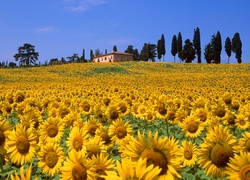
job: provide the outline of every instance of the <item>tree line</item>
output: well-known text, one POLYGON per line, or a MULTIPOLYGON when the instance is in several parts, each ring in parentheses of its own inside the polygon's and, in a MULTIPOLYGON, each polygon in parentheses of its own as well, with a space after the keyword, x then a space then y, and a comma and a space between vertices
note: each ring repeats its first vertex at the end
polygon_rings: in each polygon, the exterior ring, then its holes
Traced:
MULTIPOLYGON (((176 54, 179 58, 181 62, 190 63, 197 57, 197 63, 201 63, 201 56, 202 54, 200 36, 200 29, 197 27, 194 31, 193 40, 187 39, 183 42, 181 32, 179 32, 177 36, 173 34, 171 45, 171 53, 174 58, 174 62, 176 62, 176 54)), ((123 52, 133 54, 133 61, 150 61, 155 62, 156 57, 160 60, 164 61, 164 57, 166 53, 165 40, 163 33, 156 44, 150 43, 144 43, 140 53, 137 48, 134 49, 133 45, 128 45, 127 49, 123 52)), ((220 64, 221 62, 222 41, 220 32, 218 30, 217 33, 212 35, 211 40, 208 44, 205 45, 204 52, 204 58, 208 64, 213 63, 220 64)), ((16 61, 19 61, 19 66, 33 66, 35 65, 40 66, 40 62, 38 65, 36 62, 38 59, 39 53, 35 51, 35 46, 27 43, 23 44, 25 45, 19 47, 17 53, 13 56, 16 61)), ((232 52, 235 53, 235 57, 238 63, 242 63, 242 43, 240 38, 240 34, 236 32, 231 40, 230 37, 226 37, 224 48, 226 53, 228 57, 228 64, 230 63, 230 59, 232 52)), ((66 57, 66 59, 62 57, 60 60, 57 58, 52 58, 48 63, 46 60, 44 65, 53 65, 79 62, 77 63, 86 62, 92 62, 94 57, 104 54, 98 49, 96 49, 94 54, 93 50, 90 50, 90 55, 88 61, 85 57, 85 51, 83 48, 81 57, 75 53, 71 56, 66 57)), ((6 61, 1 63, 0 62, 0 67, 5 67, 9 65, 9 67, 17 67, 16 63, 6 61)), ((113 51, 117 51, 117 47, 115 44, 113 47, 113 51)), ((105 54, 107 54, 107 49, 105 49, 105 54)))

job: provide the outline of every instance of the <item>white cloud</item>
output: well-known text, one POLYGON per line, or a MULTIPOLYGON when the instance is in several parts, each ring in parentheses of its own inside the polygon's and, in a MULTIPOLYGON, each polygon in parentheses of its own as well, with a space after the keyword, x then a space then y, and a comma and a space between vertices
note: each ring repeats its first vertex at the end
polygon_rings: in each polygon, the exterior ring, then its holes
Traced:
POLYGON ((91 8, 91 7, 100 5, 106 3, 106 0, 64 0, 65 5, 66 3, 66 8, 68 11, 75 12, 82 12, 86 11, 91 8))
POLYGON ((36 32, 41 33, 50 33, 54 31, 54 27, 52 26, 46 26, 42 27, 36 28, 36 32))

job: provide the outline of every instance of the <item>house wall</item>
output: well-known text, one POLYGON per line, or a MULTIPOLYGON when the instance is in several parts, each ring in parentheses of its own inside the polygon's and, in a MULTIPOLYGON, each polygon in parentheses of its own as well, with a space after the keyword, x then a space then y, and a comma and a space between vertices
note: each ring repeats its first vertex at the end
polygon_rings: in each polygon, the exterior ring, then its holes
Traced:
POLYGON ((133 58, 133 56, 131 55, 122 54, 116 53, 112 53, 114 54, 109 54, 100 56, 94 57, 93 61, 96 62, 118 62, 132 60, 133 58))

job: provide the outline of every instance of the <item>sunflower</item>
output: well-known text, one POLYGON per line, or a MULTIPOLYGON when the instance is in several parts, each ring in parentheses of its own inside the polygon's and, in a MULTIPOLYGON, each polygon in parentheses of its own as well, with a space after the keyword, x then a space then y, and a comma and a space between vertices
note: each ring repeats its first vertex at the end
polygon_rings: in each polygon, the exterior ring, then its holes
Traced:
POLYGON ((196 144, 185 140, 183 140, 182 143, 181 151, 180 151, 183 158, 182 159, 183 163, 183 167, 193 167, 195 164, 197 160, 197 149, 196 144))
POLYGON ((144 104, 140 104, 138 108, 138 114, 135 116, 142 119, 146 119, 147 113, 147 111, 148 107, 144 104))
POLYGON ((119 145, 121 140, 128 135, 132 135, 133 134, 132 125, 127 122, 125 122, 121 119, 117 119, 119 120, 113 121, 114 122, 110 125, 109 129, 109 133, 108 133, 111 138, 111 139, 114 143, 119 145))
POLYGON ((230 111, 229 113, 225 115, 222 119, 223 124, 230 127, 231 128, 235 128, 235 126, 236 114, 234 112, 230 111))
POLYGON ((72 128, 67 141, 66 140, 66 144, 67 146, 69 151, 73 150, 78 151, 82 150, 82 148, 86 149, 85 146, 82 146, 89 140, 87 140, 89 137, 88 132, 83 129, 84 128, 80 128, 77 126, 75 126, 72 128))
MULTIPOLYGON (((11 178, 11 180, 30 180, 31 178, 32 168, 32 164, 30 164, 30 166, 26 168, 26 172, 24 172, 24 167, 23 165, 20 169, 20 175, 19 177, 16 171, 14 176, 12 173, 11 178)), ((37 179, 39 178, 34 178, 37 179)))
POLYGON ((115 120, 119 119, 120 115, 120 111, 118 107, 119 106, 112 104, 114 105, 109 105, 106 111, 105 110, 105 114, 108 120, 108 122, 111 122, 115 120))
POLYGON ((19 90, 18 89, 15 93, 13 98, 15 103, 17 103, 17 104, 23 101, 24 101, 25 97, 25 93, 19 90))
POLYGON ((219 98, 219 101, 214 103, 216 104, 214 106, 213 104, 211 108, 211 112, 212 112, 214 116, 216 116, 220 118, 223 118, 229 110, 228 109, 228 108, 224 102, 222 102, 219 98))
POLYGON ((7 121, 1 117, 0 118, 0 154, 3 155, 4 155, 6 151, 5 146, 6 142, 8 141, 8 137, 11 132, 12 129, 11 128, 8 122, 9 121, 7 121))
POLYGON ((250 153, 250 132, 246 132, 242 135, 243 137, 239 139, 239 146, 240 150, 250 153))
POLYGON ((100 125, 100 123, 91 116, 88 120, 88 122, 87 120, 84 124, 84 128, 86 132, 87 131, 90 136, 93 137, 95 136, 95 133, 97 129, 100 125))
POLYGON ((184 133, 186 137, 197 138, 201 134, 204 129, 204 125, 203 124, 200 120, 200 119, 192 115, 191 115, 187 117, 186 117, 183 122, 180 126, 182 128, 182 132, 184 133))
POLYGON ((107 149, 111 148, 111 146, 112 148, 114 144, 113 143, 111 140, 111 138, 108 134, 108 130, 107 126, 101 126, 103 125, 99 126, 97 130, 96 131, 96 136, 100 136, 102 140, 103 142, 104 140, 104 145, 107 146, 107 149))
POLYGON ((114 164, 112 159, 110 159, 108 154, 106 153, 100 153, 100 155, 94 156, 91 157, 91 158, 93 162, 93 166, 97 175, 96 179, 98 180, 102 180, 104 178, 101 178, 102 175, 106 175, 108 171, 111 172, 113 172, 115 169, 115 164, 114 164))
POLYGON ((209 130, 207 135, 202 144, 200 144, 200 147, 198 155, 199 161, 198 159, 199 164, 204 170, 207 175, 212 177, 213 178, 219 177, 220 178, 224 178, 226 174, 225 170, 228 165, 229 159, 234 156, 235 152, 237 152, 238 146, 237 148, 236 138, 231 134, 230 133, 228 128, 221 125, 219 125, 209 130))
POLYGON ((80 101, 79 107, 81 114, 86 115, 84 116, 88 116, 93 112, 93 108, 92 101, 88 100, 89 99, 84 99, 84 101, 83 99, 81 103, 80 101))
POLYGON ((103 105, 99 103, 95 105, 94 108, 94 114, 95 116, 101 124, 105 124, 107 120, 104 111, 105 113, 105 109, 103 105))
POLYGON ((5 147, 10 158, 12 162, 18 165, 22 165, 31 161, 31 159, 35 156, 37 147, 37 136, 32 132, 34 132, 31 128, 27 129, 21 124, 17 124, 15 130, 12 130, 8 137, 8 140, 5 147))
MULTIPOLYGON (((95 156, 103 152, 103 153, 107 153, 107 146, 104 145, 104 141, 101 140, 103 139, 99 136, 95 136, 94 138, 90 139, 89 140, 89 141, 85 143, 87 153, 87 157, 89 157, 89 158, 93 156, 91 155, 95 155, 95 156)), ((84 151, 83 149, 82 151, 84 151)))
POLYGON ((250 154, 247 152, 240 152, 240 154, 235 154, 235 155, 232 159, 232 156, 229 161, 228 166, 226 169, 226 173, 228 176, 227 178, 230 180, 249 180, 250 178, 250 154))
POLYGON ((205 125, 208 125, 210 122, 211 115, 210 111, 206 108, 198 108, 193 111, 191 111, 191 115, 193 115, 197 118, 201 120, 200 121, 205 125))
POLYGON ((93 166, 93 162, 91 159, 87 158, 85 153, 81 152, 70 151, 68 155, 69 156, 66 160, 62 168, 61 169, 61 179, 64 180, 82 180, 80 179, 87 180, 95 180, 96 175, 95 170, 95 169, 93 166))
POLYGON ((168 106, 167 110, 166 119, 169 124, 175 124, 175 121, 174 121, 176 117, 175 114, 178 108, 176 107, 178 106, 173 105, 169 105, 171 106, 168 106))
POLYGON ((42 173, 48 173, 50 177, 52 177, 59 173, 63 162, 64 162, 64 153, 62 148, 57 144, 52 143, 48 143, 44 145, 43 145, 40 152, 38 152, 38 156, 37 154, 39 160, 38 165, 38 167, 42 168, 42 173))
POLYGON ((46 121, 43 121, 41 125, 38 127, 41 129, 39 129, 41 136, 40 135, 41 141, 42 143, 53 142, 51 143, 57 142, 55 143, 59 142, 64 132, 64 121, 58 117, 54 118, 53 117, 49 117, 46 121))
POLYGON ((80 113, 76 112, 78 111, 73 110, 65 117, 63 118, 65 119, 63 119, 65 123, 65 127, 69 127, 70 129, 75 125, 76 125, 75 123, 79 122, 77 121, 82 122, 82 126, 78 126, 81 127, 83 126, 83 121, 80 116, 80 113))
POLYGON ((249 123, 249 118, 243 114, 240 114, 236 115, 235 125, 239 128, 243 130, 247 129, 248 127, 249 129, 250 121, 249 123))
POLYGON ((159 102, 155 107, 155 109, 156 117, 162 119, 166 119, 167 115, 167 110, 166 106, 163 102, 159 102))
POLYGON ((132 137, 131 140, 126 146, 123 152, 126 156, 131 157, 133 161, 138 161, 140 157, 141 158, 143 159, 147 159, 147 164, 149 167, 152 163, 153 164, 155 168, 157 166, 161 169, 160 173, 161 177, 163 177, 166 179, 170 179, 181 178, 181 175, 177 172, 181 170, 180 163, 181 165, 180 157, 180 153, 179 149, 178 142, 174 137, 170 138, 166 136, 166 137, 159 139, 158 138, 158 132, 157 130, 153 137, 151 130, 150 132, 149 130, 148 137, 148 142, 144 134, 141 134, 138 130, 138 140, 132 137))
POLYGON ((130 111, 130 107, 128 103, 126 103, 128 102, 124 100, 120 100, 117 104, 118 109, 120 112, 121 116, 126 116, 130 111))
POLYGON ((184 120, 188 115, 188 111, 187 110, 183 108, 180 108, 176 111, 175 116, 175 120, 174 118, 175 123, 180 124, 178 125, 182 124, 182 123, 184 120))
POLYGON ((116 161, 117 171, 118 171, 118 175, 114 172, 107 172, 106 175, 101 176, 107 180, 113 179, 112 180, 138 179, 143 180, 158 180, 159 178, 159 176, 158 176, 161 170, 158 166, 155 166, 152 164, 148 166, 147 163, 147 159, 145 158, 139 158, 138 162, 136 163, 134 163, 131 159, 125 158, 123 158, 121 162, 121 163, 118 161, 116 161))

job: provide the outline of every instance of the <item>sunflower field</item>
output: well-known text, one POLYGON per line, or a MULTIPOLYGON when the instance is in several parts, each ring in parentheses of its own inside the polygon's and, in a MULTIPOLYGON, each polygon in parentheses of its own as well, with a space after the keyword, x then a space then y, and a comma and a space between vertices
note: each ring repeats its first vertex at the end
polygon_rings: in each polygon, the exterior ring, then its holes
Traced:
POLYGON ((144 180, 173 180, 177 179, 200 180, 221 179, 250 180, 250 64, 183 64, 136 62, 122 62, 120 63, 86 63, 26 68, 0 69, 0 179, 25 180, 23 179, 54 180, 60 179, 71 180, 129 180, 133 179, 144 180))

